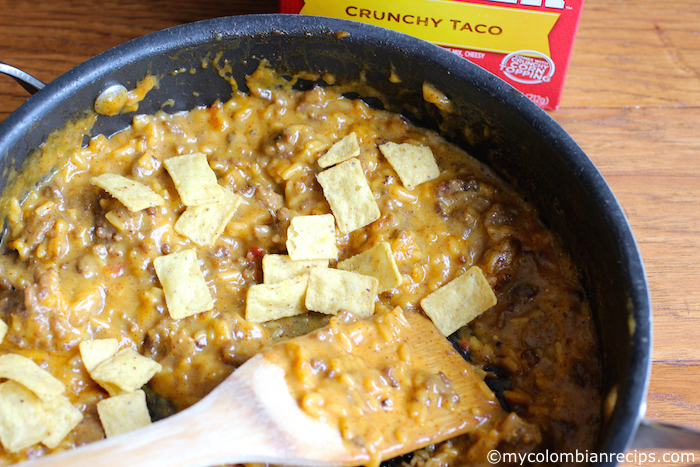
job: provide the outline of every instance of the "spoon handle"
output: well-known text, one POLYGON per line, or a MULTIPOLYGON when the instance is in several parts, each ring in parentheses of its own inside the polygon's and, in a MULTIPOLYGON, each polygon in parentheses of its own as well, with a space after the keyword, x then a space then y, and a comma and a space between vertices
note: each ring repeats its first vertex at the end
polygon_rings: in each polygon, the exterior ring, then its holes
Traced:
POLYGON ((22 70, 0 61, 0 73, 2 73, 12 77, 31 94, 34 94, 44 87, 45 87, 45 84, 22 70))
POLYGON ((689 450, 700 450, 700 432, 682 427, 664 424, 643 419, 640 423, 633 441, 631 448, 642 449, 646 448, 651 449, 655 448, 664 449, 689 450))
POLYGON ((201 467, 226 463, 254 462, 274 458, 276 453, 267 443, 269 435, 257 424, 255 414, 246 407, 245 390, 238 391, 231 380, 224 390, 229 394, 213 393, 199 403, 179 413, 141 429, 74 449, 27 462, 23 467, 97 467, 137 466, 160 467, 201 467))
POLYGON ((359 457, 347 448, 338 430, 323 422, 313 420, 304 414, 290 394, 285 381, 284 369, 266 362, 261 354, 250 359, 203 399, 189 408, 172 416, 135 431, 80 447, 27 462, 22 467, 176 467, 203 467, 215 465, 250 463, 280 464, 306 466, 359 465, 368 458, 362 451, 359 457))

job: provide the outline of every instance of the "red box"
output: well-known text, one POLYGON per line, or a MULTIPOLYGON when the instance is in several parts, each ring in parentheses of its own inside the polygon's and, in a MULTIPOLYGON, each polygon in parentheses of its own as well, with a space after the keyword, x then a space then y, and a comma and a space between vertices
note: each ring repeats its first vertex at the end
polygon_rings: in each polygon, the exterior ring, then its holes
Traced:
POLYGON ((545 109, 556 109, 559 104, 575 36, 583 6, 583 0, 387 0, 380 2, 372 0, 279 0, 280 13, 307 14, 359 21, 407 33, 439 45, 495 74, 521 91, 534 102, 545 109))

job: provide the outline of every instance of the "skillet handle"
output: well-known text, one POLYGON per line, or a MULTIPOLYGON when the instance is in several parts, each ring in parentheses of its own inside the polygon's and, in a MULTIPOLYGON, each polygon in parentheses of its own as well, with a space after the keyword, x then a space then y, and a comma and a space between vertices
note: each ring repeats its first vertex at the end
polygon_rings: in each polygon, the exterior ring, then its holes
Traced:
POLYGON ((42 89, 45 85, 44 83, 25 72, 17 68, 0 61, 0 73, 8 75, 12 77, 26 90, 32 95, 42 89))
POLYGON ((647 420, 642 420, 640 423, 633 441, 631 448, 642 449, 651 449, 655 448, 662 449, 687 450, 700 450, 700 432, 691 429, 654 422, 647 420))

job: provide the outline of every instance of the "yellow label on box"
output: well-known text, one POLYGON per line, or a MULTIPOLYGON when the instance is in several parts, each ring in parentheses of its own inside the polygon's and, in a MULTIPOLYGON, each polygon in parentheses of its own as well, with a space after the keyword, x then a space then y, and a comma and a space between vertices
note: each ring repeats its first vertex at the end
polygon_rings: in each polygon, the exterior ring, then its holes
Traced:
POLYGON ((508 53, 520 50, 532 50, 550 56, 548 35, 561 14, 465 3, 452 0, 388 0, 380 2, 373 0, 351 0, 345 1, 307 0, 300 13, 353 20, 393 29, 443 46, 462 47, 486 51, 508 53))

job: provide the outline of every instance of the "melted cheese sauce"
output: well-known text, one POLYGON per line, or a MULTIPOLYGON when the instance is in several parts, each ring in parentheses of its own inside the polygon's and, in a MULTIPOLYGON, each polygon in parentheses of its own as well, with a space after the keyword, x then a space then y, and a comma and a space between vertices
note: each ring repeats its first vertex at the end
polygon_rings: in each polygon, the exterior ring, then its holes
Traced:
POLYGON ((410 345, 407 340, 410 327, 399 307, 390 312, 383 313, 370 320, 359 320, 345 311, 330 320, 329 326, 313 333, 300 340, 296 339, 283 344, 283 348, 269 353, 268 358, 285 370, 290 391, 307 415, 338 428, 346 441, 366 449, 373 459, 372 465, 377 465, 386 446, 403 444, 408 442, 406 424, 424 424, 429 416, 434 417, 442 411, 454 411, 459 404, 460 398, 445 375, 415 363, 410 345))
MULTIPOLYGON (((433 132, 413 126, 399 115, 369 108, 364 102, 343 97, 347 87, 331 86, 298 91, 263 68, 248 78, 249 93, 236 92, 231 100, 177 114, 136 115, 131 126, 111 137, 97 136, 82 148, 82 136, 92 117, 53 136, 33 170, 27 170, 2 201, 8 216, 8 230, 0 258, 0 317, 10 326, 0 352, 27 355, 66 384, 68 397, 84 414, 83 422, 67 436, 56 450, 71 448, 104 437, 94 405, 107 395, 83 369, 77 344, 86 339, 115 338, 164 366, 146 387, 156 419, 194 404, 248 358, 273 344, 327 325, 329 317, 313 313, 259 325, 243 320, 247 288, 262 281, 260 261, 266 253, 284 253, 288 220, 294 216, 331 212, 315 177, 320 170, 315 161, 336 141, 353 131, 359 138, 362 168, 382 214, 378 221, 337 239, 340 253, 332 265, 384 241, 390 243, 404 281, 400 286, 380 294, 376 308, 420 311, 419 300, 476 264, 480 266, 498 297, 498 304, 453 337, 488 383, 499 382, 499 394, 515 416, 471 434, 416 452, 410 465, 458 465, 469 459, 483 462, 489 449, 504 447, 520 452, 547 447, 564 452, 593 448, 600 424, 600 370, 591 316, 576 271, 530 207, 487 168, 433 132), (200 248, 175 232, 172 225, 185 209, 162 163, 166 158, 196 152, 205 152, 220 184, 244 197, 241 207, 213 246, 200 248), (214 310, 181 320, 171 320, 152 264, 154 257, 194 247, 215 305, 214 310), (442 175, 409 192, 376 147, 386 141, 430 146, 442 175), (105 192, 89 184, 89 178, 105 173, 118 173, 150 186, 166 200, 163 206, 132 213, 105 192), (51 167, 55 169, 24 197, 24 188, 29 187, 51 167)), ((305 410, 341 423, 343 410, 323 404, 336 389, 324 389, 324 375, 336 365, 348 369, 348 381, 373 395, 365 410, 388 403, 403 404, 388 375, 377 373, 365 379, 354 376, 348 363, 300 355, 304 382, 315 389, 300 401, 305 410)), ((426 400, 436 400, 450 409, 449 383, 430 376, 411 387, 403 377, 393 376, 398 386, 419 398, 415 415, 420 417, 426 400)), ((14 455, 0 450, 0 464, 9 464, 50 452, 39 444, 14 455)), ((347 427, 347 439, 365 436, 364 428, 347 427)), ((400 375, 409 357, 406 353, 389 373, 400 375)), ((346 345, 356 337, 349 332, 346 345)))

